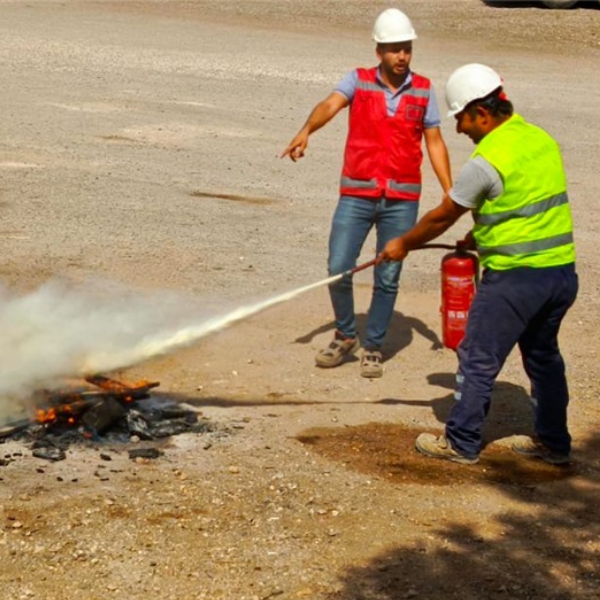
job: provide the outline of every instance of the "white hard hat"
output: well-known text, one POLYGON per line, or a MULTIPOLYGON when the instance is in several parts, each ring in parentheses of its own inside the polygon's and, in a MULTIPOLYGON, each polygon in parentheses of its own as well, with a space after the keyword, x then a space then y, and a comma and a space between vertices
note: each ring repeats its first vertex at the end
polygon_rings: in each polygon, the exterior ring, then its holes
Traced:
POLYGON ((447 82, 445 90, 446 102, 449 110, 447 116, 453 116, 459 113, 472 101, 483 98, 498 88, 502 86, 503 81, 496 71, 485 65, 476 63, 472 63, 462 66, 453 72, 447 82))
POLYGON ((375 42, 380 43, 390 43, 410 41, 418 38, 409 18, 401 11, 395 8, 391 8, 382 12, 377 18, 374 25, 372 37, 375 42))

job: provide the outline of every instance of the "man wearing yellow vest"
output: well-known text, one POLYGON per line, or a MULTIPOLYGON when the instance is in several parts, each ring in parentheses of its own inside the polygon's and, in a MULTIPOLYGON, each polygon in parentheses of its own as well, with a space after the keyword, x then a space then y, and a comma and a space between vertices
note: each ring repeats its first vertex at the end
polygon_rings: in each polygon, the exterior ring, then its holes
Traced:
MULTIPOLYGON (((379 65, 369 69, 356 69, 347 74, 330 95, 314 107, 305 123, 281 155, 295 162, 304 156, 310 135, 325 125, 343 109, 349 106, 349 123, 340 188, 340 195, 330 231, 328 269, 331 276, 354 268, 368 233, 375 226, 377 234, 377 252, 381 251, 387 242, 409 230, 416 222, 421 186, 422 143, 423 139, 433 168, 443 190, 449 190, 451 183, 450 165, 446 146, 440 132, 440 120, 436 97, 431 81, 410 69, 415 31, 409 18, 398 9, 391 8, 382 12, 375 21, 373 33, 379 65)), ((376 378, 383 375, 382 345, 392 316, 398 291, 401 263, 378 264, 374 271, 374 286, 362 342, 363 350, 360 367, 361 377, 376 378)), ((335 316, 336 333, 328 347, 318 352, 315 358, 317 366, 327 368, 336 367, 357 351, 360 345, 355 318, 352 277, 346 277, 329 288, 335 316)))
POLYGON ((564 364, 558 345, 558 334, 562 319, 575 300, 578 288, 571 216, 566 189, 566 181, 559 146, 548 134, 516 114, 502 87, 503 81, 493 69, 481 64, 470 64, 457 69, 447 81, 445 93, 450 115, 456 119, 456 130, 469 136, 477 147, 440 205, 429 212, 406 234, 389 242, 379 256, 381 261, 401 261, 412 250, 442 234, 466 212, 472 211, 475 226, 462 243, 465 247, 476 248, 484 271, 469 313, 466 334, 457 351, 459 363, 454 404, 442 436, 423 433, 416 439, 416 449, 427 456, 467 464, 477 463, 482 445, 482 427, 490 406, 493 384, 511 350, 518 344, 525 370, 531 382, 531 392, 535 415, 535 437, 519 436, 512 444, 513 451, 554 464, 569 463, 571 440, 567 426, 567 408, 569 397, 564 364))

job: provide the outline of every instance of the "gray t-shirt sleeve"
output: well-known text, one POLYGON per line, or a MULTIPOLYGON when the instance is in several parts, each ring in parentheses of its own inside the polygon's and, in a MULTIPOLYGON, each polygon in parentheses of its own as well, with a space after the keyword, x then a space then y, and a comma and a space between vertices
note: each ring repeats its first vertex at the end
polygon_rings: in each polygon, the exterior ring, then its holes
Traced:
POLYGON ((437 127, 439 127, 441 122, 440 115, 436 94, 432 84, 430 90, 429 101, 426 110, 424 120, 424 128, 427 129, 437 127))
POLYGON ((491 200, 497 197, 503 193, 504 189, 502 180, 498 172, 490 163, 480 156, 469 160, 462 168, 449 193, 450 198, 459 205, 469 209, 475 209, 486 199, 491 200))
POLYGON ((346 97, 349 102, 353 100, 358 81, 358 74, 357 70, 353 70, 345 75, 341 81, 337 85, 334 89, 334 91, 340 93, 346 97))

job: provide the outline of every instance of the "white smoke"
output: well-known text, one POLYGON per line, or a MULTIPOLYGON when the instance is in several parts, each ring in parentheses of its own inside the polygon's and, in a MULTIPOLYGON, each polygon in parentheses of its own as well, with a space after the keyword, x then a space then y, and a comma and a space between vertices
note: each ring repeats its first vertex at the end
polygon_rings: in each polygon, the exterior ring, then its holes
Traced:
POLYGON ((27 295, 14 295, 0 284, 0 420, 5 420, 14 413, 15 404, 42 388, 55 389, 65 379, 104 373, 132 366, 145 360, 190 346, 206 335, 315 288, 335 281, 339 275, 224 313, 221 305, 219 312, 199 301, 169 292, 144 292, 106 281, 86 281, 78 285, 60 279, 52 280, 27 295))
POLYGON ((205 321, 209 317, 207 308, 201 309, 188 298, 168 292, 146 292, 130 289, 113 282, 86 281, 78 285, 56 278, 25 295, 15 295, 0 284, 0 404, 0 418, 14 399, 29 396, 35 389, 56 387, 63 379, 105 372, 134 364, 149 356, 139 350, 153 340, 171 336, 191 322, 205 321))

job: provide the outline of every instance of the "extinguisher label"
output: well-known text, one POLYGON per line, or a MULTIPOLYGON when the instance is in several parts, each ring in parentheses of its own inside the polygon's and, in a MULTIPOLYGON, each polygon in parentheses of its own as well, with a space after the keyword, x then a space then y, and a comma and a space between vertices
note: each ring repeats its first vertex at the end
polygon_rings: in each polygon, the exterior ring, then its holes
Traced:
POLYGON ((462 311, 448 310, 448 317, 451 319, 462 320, 466 320, 468 315, 467 311, 462 311))

